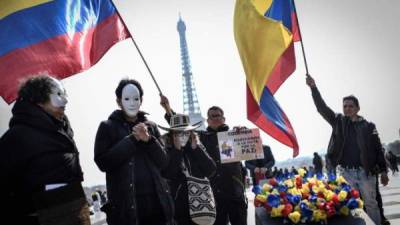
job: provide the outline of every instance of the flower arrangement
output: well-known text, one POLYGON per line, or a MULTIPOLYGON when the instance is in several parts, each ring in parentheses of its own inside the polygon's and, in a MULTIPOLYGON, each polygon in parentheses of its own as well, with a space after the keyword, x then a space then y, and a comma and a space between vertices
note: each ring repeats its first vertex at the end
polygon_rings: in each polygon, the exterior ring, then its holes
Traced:
POLYGON ((334 174, 330 174, 325 178, 321 173, 310 177, 305 176, 306 172, 304 169, 300 168, 297 175, 293 175, 286 177, 272 178, 266 183, 261 186, 257 185, 253 187, 253 192, 256 196, 254 201, 255 207, 264 207, 268 214, 272 217, 283 217, 285 222, 290 222, 293 224, 314 222, 326 224, 328 219, 336 215, 348 216, 350 212, 359 214, 359 210, 363 208, 363 202, 360 198, 359 192, 350 186, 346 180, 341 176, 336 177, 334 174))

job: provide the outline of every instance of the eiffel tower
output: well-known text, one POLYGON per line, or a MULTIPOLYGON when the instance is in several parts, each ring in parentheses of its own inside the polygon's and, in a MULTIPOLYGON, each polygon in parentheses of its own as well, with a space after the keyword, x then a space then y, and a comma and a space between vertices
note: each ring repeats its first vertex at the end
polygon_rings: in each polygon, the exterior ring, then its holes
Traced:
MULTIPOLYGON (((183 99, 183 108, 184 114, 190 115, 189 116, 192 124, 200 121, 205 121, 201 114, 195 86, 193 79, 193 75, 191 71, 191 67, 190 62, 188 49, 185 32, 187 27, 179 14, 179 19, 177 25, 177 29, 179 33, 180 41, 181 57, 182 69, 183 75, 182 73, 183 99)), ((199 130, 205 130, 204 122, 202 124, 199 130)))

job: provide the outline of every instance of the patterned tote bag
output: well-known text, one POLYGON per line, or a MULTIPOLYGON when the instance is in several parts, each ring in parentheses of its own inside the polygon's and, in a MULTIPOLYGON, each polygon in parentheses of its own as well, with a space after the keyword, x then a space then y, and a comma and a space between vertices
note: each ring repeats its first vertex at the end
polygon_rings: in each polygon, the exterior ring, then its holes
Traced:
POLYGON ((188 194, 189 208, 189 213, 192 221, 197 224, 202 225, 211 225, 215 222, 216 214, 216 208, 214 196, 211 188, 210 181, 206 178, 199 178, 191 176, 184 162, 182 162, 183 166, 183 172, 187 179, 188 194))

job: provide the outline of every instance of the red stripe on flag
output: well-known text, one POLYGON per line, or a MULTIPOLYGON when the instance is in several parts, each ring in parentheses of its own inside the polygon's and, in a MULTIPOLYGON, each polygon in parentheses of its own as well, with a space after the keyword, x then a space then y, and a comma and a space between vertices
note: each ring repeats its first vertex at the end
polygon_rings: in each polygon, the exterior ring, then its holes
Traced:
POLYGON ((296 137, 294 133, 293 129, 286 115, 282 111, 285 122, 288 131, 286 132, 280 129, 261 112, 259 105, 255 100, 248 86, 246 84, 247 104, 247 115, 248 119, 258 126, 261 129, 275 139, 288 146, 289 147, 293 148, 293 157, 296 157, 299 153, 299 148, 296 137))
POLYGON ((300 31, 299 30, 299 26, 297 22, 298 22, 297 15, 295 12, 292 12, 291 17, 292 23, 292 27, 291 32, 292 30, 293 40, 294 42, 301 41, 300 31))
POLYGON ((294 50, 294 46, 293 42, 292 42, 285 51, 279 59, 277 63, 276 63, 266 84, 272 95, 273 95, 288 77, 293 73, 296 68, 296 63, 294 50))
POLYGON ((18 49, 0 57, 0 94, 8 104, 15 100, 17 95, 18 83, 23 79, 30 76, 40 74, 47 74, 54 75, 60 79, 68 77, 88 69, 99 61, 106 52, 116 43, 130 36, 122 21, 116 13, 106 19, 96 26, 83 32, 61 35, 22 49, 18 49))

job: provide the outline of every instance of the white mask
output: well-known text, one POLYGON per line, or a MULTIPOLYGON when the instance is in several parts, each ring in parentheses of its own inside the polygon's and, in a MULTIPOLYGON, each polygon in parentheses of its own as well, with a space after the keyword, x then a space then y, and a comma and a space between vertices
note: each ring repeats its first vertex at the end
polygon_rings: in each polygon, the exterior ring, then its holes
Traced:
POLYGON ((53 79, 53 87, 51 88, 51 92, 49 96, 51 105, 58 108, 62 108, 65 107, 68 101, 67 102, 67 97, 66 92, 61 82, 55 79, 53 79))
POLYGON ((183 147, 186 145, 190 137, 190 133, 186 132, 181 132, 177 134, 177 136, 179 140, 180 146, 183 147))
POLYGON ((139 110, 141 104, 140 95, 139 89, 134 85, 132 84, 128 84, 123 88, 122 93, 121 100, 122 110, 130 117, 135 117, 137 114, 139 110))

